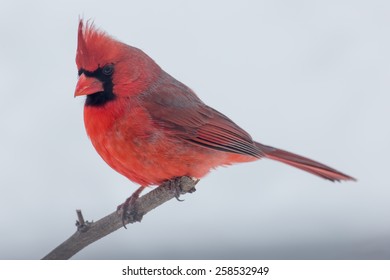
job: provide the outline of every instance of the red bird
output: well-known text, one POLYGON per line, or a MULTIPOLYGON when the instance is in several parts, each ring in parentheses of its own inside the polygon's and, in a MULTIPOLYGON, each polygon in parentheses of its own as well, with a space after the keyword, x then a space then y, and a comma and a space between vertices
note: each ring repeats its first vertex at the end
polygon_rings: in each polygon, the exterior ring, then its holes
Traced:
POLYGON ((80 20, 78 30, 78 42, 76 60, 79 77, 75 91, 75 96, 86 95, 84 110, 84 119, 86 130, 96 150, 109 166, 132 181, 141 185, 131 198, 136 199, 144 187, 151 185, 158 185, 175 177, 186 176, 202 178, 213 168, 265 158, 276 160, 290 165, 332 181, 353 180, 355 179, 321 163, 286 151, 255 142, 250 135, 226 116, 203 103, 193 91, 160 68, 148 55, 136 48, 115 40, 104 32, 97 29, 91 24, 85 24, 80 20))

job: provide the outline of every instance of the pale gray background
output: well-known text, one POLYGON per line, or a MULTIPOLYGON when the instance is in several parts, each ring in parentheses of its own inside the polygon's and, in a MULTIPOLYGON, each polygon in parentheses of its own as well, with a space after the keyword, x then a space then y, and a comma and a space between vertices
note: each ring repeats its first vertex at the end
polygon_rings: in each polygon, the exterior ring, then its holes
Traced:
POLYGON ((88 247, 73 258, 80 259, 390 259, 390 196, 388 159, 390 154, 389 104, 390 100, 390 1, 180 1, 169 1, 2 1, 0 13, 0 79, 1 85, 0 136, 0 220, 1 226, 0 259, 39 259, 75 232, 75 209, 81 208, 87 220, 96 220, 111 212, 138 187, 108 167, 96 153, 86 135, 82 118, 83 98, 73 99, 77 75, 75 63, 76 35, 79 15, 95 19, 95 24, 118 39, 142 49, 152 57, 168 72, 194 89, 205 102, 232 118, 258 141, 305 155, 330 165, 359 179, 357 183, 332 183, 284 165, 266 160, 216 170, 200 182, 196 194, 186 195, 183 203, 173 200, 144 217, 142 222, 120 230, 88 247))

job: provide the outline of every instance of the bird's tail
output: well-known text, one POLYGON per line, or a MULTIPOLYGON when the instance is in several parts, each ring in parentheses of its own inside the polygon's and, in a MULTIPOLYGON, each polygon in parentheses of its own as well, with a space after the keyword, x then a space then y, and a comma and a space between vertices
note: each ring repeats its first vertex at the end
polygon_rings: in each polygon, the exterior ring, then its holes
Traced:
POLYGON ((356 179, 325 165, 307 158, 300 156, 290 152, 268 146, 256 142, 256 146, 259 148, 266 158, 268 158, 285 163, 313 174, 328 180, 332 181, 351 180, 356 181, 356 179))

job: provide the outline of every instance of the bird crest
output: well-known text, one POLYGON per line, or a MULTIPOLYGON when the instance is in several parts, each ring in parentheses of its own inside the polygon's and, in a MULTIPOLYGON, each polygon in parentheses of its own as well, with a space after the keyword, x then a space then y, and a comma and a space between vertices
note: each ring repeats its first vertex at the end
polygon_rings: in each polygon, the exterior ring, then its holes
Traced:
POLYGON ((113 63, 119 58, 118 54, 120 50, 119 46, 121 43, 110 36, 103 31, 98 29, 94 26, 93 22, 89 20, 85 23, 84 23, 83 19, 80 19, 78 29, 78 38, 76 56, 76 63, 79 69, 82 68, 89 71, 94 71, 105 63, 113 63))

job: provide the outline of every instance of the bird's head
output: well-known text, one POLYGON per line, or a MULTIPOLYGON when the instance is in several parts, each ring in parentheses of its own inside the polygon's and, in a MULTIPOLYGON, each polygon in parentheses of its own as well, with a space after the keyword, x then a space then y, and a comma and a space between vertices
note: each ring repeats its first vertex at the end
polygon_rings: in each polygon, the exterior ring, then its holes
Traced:
POLYGON ((98 29, 90 22, 84 23, 82 19, 79 22, 76 61, 79 76, 74 95, 77 96, 87 95, 86 106, 102 106, 109 102, 114 100, 119 97, 126 97, 139 94, 146 90, 158 77, 161 71, 158 65, 142 51, 114 39, 104 32, 98 29))

